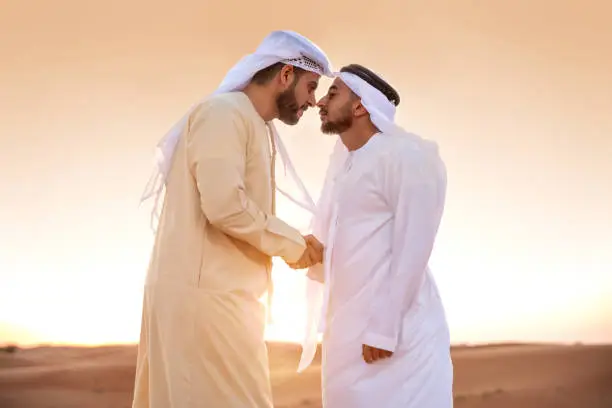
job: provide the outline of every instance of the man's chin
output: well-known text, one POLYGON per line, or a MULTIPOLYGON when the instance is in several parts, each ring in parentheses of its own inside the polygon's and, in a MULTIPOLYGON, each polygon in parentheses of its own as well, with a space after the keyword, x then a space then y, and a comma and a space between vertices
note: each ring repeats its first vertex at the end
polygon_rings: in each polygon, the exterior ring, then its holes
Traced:
POLYGON ((289 117, 279 117, 279 120, 285 124, 288 125, 292 126, 298 124, 300 119, 296 114, 295 116, 289 117))
POLYGON ((329 123, 322 123, 320 128, 321 132, 325 134, 332 135, 338 134, 337 130, 336 129, 333 125, 331 126, 330 127, 329 123))

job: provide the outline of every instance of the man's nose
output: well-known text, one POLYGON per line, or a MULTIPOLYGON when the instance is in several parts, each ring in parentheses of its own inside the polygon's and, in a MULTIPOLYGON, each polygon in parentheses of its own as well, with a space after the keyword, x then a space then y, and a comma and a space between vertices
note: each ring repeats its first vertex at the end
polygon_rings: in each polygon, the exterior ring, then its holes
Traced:
POLYGON ((307 102, 309 107, 314 107, 316 105, 316 101, 314 93, 310 95, 308 100, 307 102))
POLYGON ((316 103, 316 106, 320 108, 324 107, 325 103, 325 99, 327 98, 323 97, 316 103))

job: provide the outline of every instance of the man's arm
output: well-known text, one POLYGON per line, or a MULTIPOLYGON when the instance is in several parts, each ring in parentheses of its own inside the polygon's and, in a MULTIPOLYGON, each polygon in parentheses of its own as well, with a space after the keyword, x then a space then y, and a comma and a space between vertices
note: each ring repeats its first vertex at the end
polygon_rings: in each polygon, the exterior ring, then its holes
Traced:
POLYGON ((384 191, 394 211, 394 228, 390 268, 388 279, 381 283, 381 288, 374 301, 373 310, 363 342, 367 346, 382 350, 394 352, 399 340, 403 314, 415 301, 426 271, 437 233, 444 204, 446 188, 446 174, 442 162, 433 164, 424 162, 417 166, 409 157, 390 161, 395 162, 385 170, 384 191))
POLYGON ((245 171, 249 142, 249 125, 235 106, 217 100, 214 103, 206 103, 197 109, 191 119, 187 142, 187 151, 189 166, 195 178, 200 196, 200 205, 204 214, 211 224, 228 235, 246 242, 269 256, 280 256, 288 262, 298 262, 307 249, 305 241, 300 232, 276 217, 260 209, 247 194, 245 187, 245 171))

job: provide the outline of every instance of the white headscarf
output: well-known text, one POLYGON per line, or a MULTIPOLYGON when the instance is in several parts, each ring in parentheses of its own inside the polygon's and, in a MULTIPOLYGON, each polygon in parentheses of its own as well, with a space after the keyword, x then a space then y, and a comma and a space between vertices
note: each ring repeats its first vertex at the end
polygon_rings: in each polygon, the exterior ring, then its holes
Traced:
MULTIPOLYGON (((331 221, 333 202, 332 198, 334 181, 338 173, 343 167, 348 157, 348 151, 339 137, 331 155, 326 176, 320 198, 317 204, 317 210, 311 222, 311 227, 314 235, 325 245, 326 249, 323 264, 316 265, 309 269, 306 291, 307 303, 307 317, 305 334, 302 343, 302 353, 298 368, 298 372, 305 370, 311 363, 316 353, 319 334, 324 332, 325 318, 329 296, 329 284, 331 255, 333 244, 328 238, 334 225, 331 221), (322 284, 319 280, 326 282, 322 284)), ((381 137, 388 135, 400 135, 421 145, 427 145, 437 150, 435 143, 426 141, 418 136, 408 132, 394 122, 396 110, 395 105, 380 91, 358 76, 347 72, 334 73, 335 77, 339 78, 361 99, 361 103, 368 112, 371 120, 381 133, 381 137)))
MULTIPOLYGON (((274 31, 265 38, 254 53, 245 56, 229 70, 219 86, 212 94, 216 94, 242 90, 257 72, 276 63, 281 62, 301 68, 321 75, 332 76, 332 68, 331 63, 324 52, 315 44, 305 37, 293 31, 280 30, 274 31)), ((141 198, 141 203, 154 196, 156 197, 151 219, 152 225, 159 216, 158 207, 172 163, 172 158, 178 142, 190 115, 198 104, 196 104, 181 118, 157 144, 156 155, 156 166, 141 198)), ((300 192, 301 197, 293 197, 280 189, 277 189, 295 203, 313 213, 315 209, 315 204, 296 172, 286 150, 272 122, 267 123, 275 140, 282 163, 289 172, 300 192)))

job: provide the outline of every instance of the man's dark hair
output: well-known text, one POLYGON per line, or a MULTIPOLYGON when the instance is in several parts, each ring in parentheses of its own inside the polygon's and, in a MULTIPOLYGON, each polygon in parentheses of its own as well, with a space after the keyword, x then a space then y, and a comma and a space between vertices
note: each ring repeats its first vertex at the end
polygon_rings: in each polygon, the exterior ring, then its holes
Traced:
MULTIPOLYGON (((264 85, 271 81, 275 76, 286 64, 282 62, 278 62, 255 73, 251 81, 256 84, 260 85, 264 85)), ((301 68, 293 66, 296 80, 306 71, 301 68)))
POLYGON ((351 64, 341 68, 339 72, 346 72, 357 76, 381 92, 392 103, 396 106, 398 106, 400 102, 400 97, 397 91, 389 84, 379 76, 370 70, 363 66, 358 64, 351 64))

